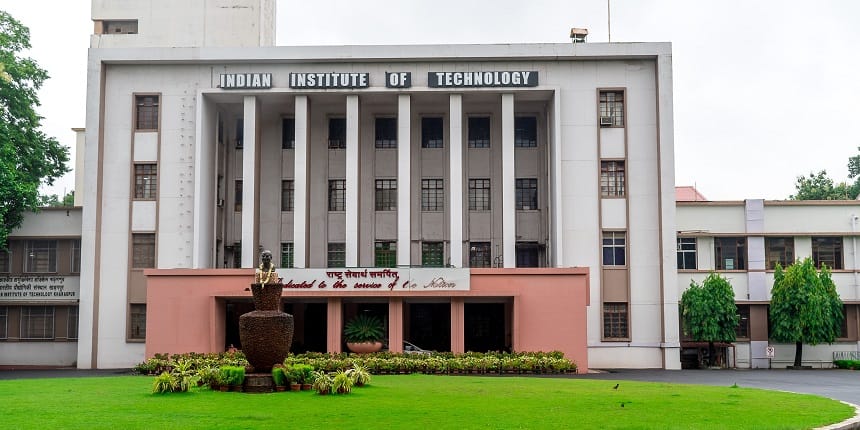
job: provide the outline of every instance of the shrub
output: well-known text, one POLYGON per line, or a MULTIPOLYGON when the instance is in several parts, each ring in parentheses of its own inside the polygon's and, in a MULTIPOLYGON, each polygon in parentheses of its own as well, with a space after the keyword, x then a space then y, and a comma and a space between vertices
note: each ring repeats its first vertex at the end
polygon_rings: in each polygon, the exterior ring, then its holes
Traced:
POLYGON ((370 374, 366 368, 358 364, 354 364, 353 367, 345 372, 351 379, 355 386, 360 387, 369 384, 371 378, 370 374))
POLYGON ((327 373, 320 371, 315 371, 313 377, 314 381, 312 387, 316 391, 320 394, 328 394, 331 392, 333 381, 331 377, 327 373))
POLYGON ((272 372, 273 381, 276 386, 286 386, 287 378, 283 367, 273 367, 272 372))
POLYGON ((163 372, 155 378, 153 385, 152 392, 154 394, 160 394, 167 393, 175 391, 177 384, 177 380, 171 373, 167 372, 163 372))
POLYGON ((339 394, 349 394, 351 391, 353 385, 353 381, 348 374, 341 370, 338 370, 332 378, 332 390, 339 394))

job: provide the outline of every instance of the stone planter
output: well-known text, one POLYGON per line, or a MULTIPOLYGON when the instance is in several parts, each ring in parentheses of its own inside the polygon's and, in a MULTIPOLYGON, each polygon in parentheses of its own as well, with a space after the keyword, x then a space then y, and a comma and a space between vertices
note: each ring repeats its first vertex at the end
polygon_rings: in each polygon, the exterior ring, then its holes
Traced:
POLYGON ((381 350, 383 345, 382 342, 361 342, 355 343, 347 342, 347 347, 351 352, 358 353, 370 353, 377 352, 381 350))

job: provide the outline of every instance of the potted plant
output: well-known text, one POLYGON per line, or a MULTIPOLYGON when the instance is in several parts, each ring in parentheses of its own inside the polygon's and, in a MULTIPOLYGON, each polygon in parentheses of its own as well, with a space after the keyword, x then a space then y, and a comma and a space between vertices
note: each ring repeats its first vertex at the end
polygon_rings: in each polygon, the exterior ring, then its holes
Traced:
POLYGON ((312 388, 322 395, 328 395, 331 391, 333 382, 331 377, 326 373, 322 371, 315 371, 313 375, 313 381, 312 388))
POLYGON ((382 341, 384 334, 384 325, 382 320, 376 316, 360 314, 349 321, 344 328, 344 338, 350 351, 357 353, 367 353, 380 351, 382 347, 382 341))
POLYGON ((355 386, 360 387, 369 384, 371 378, 370 374, 366 368, 358 364, 354 364, 352 368, 346 371, 352 380, 355 386))
POLYGON ((295 366, 298 375, 302 390, 308 390, 312 389, 313 376, 314 370, 312 366, 305 364, 300 364, 295 366))
POLYGON ((273 367, 272 372, 272 376, 276 391, 285 391, 286 387, 287 378, 283 366, 276 366, 278 367, 273 367))
POLYGON ((289 379, 290 391, 300 391, 301 387, 302 370, 299 368, 300 364, 295 364, 286 367, 285 370, 287 377, 289 379))
POLYGON ((332 390, 339 394, 349 394, 351 391, 353 385, 353 381, 347 373, 339 369, 332 378, 332 390))

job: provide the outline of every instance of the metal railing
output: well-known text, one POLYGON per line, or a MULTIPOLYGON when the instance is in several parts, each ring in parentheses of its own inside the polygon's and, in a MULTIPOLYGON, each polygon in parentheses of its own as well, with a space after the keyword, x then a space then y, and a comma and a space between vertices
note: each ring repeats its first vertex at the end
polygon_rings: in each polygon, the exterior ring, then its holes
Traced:
POLYGON ((833 360, 860 360, 860 351, 833 351, 833 360))

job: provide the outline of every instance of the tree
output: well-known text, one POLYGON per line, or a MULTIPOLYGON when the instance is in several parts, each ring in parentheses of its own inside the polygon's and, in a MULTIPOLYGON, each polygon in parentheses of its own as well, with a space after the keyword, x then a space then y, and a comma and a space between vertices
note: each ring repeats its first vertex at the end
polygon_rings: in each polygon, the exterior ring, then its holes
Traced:
POLYGON ((74 191, 71 191, 64 196, 61 201, 57 194, 43 195, 39 196, 39 207, 74 207, 74 191))
POLYGON ((712 272, 703 282, 701 286, 692 280, 690 286, 683 294, 680 302, 685 334, 689 335, 696 341, 707 341, 709 345, 709 365, 714 366, 715 353, 714 342, 734 342, 736 335, 736 328, 739 323, 739 317, 735 303, 734 293, 731 284, 724 277, 712 272))
POLYGON ((50 185, 56 179, 68 171, 68 148, 61 145, 53 138, 45 135, 40 129, 41 118, 34 109, 39 103, 37 92, 47 77, 47 73, 32 59, 21 56, 22 51, 30 48, 29 29, 0 9, 0 249, 6 248, 6 240, 11 230, 20 226, 25 212, 37 210, 39 202, 39 186, 43 183, 50 185))
POLYGON ((832 343, 840 333, 843 317, 843 306, 831 277, 831 272, 825 265, 818 272, 811 259, 807 257, 803 261, 794 263, 784 271, 778 264, 775 270, 770 308, 771 338, 778 342, 794 342, 796 346, 794 367, 800 367, 802 362, 802 347, 804 343, 814 345, 821 343, 832 343))
POLYGON ((856 199, 860 188, 857 183, 853 184, 848 184, 844 182, 837 184, 828 176, 825 170, 821 170, 816 174, 811 173, 807 176, 798 176, 795 185, 797 193, 788 197, 793 200, 849 200, 856 199))

